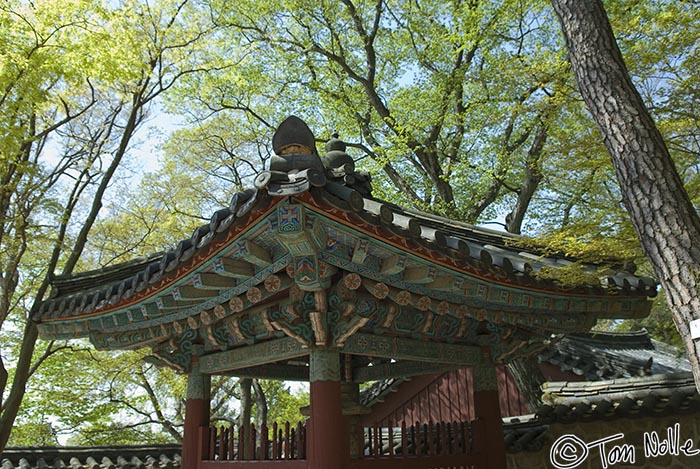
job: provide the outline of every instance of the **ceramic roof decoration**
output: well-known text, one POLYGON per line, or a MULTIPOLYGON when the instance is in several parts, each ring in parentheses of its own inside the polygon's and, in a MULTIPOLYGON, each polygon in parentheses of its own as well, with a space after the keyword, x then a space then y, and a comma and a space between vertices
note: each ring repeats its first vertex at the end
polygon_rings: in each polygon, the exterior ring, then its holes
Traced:
POLYGON ((100 349, 152 348, 152 362, 184 371, 189 368, 194 344, 202 347, 210 372, 222 371, 217 354, 229 353, 226 366, 250 375, 288 379, 305 379, 304 358, 309 347, 337 347, 353 357, 345 375, 356 381, 384 378, 380 371, 423 360, 468 366, 468 355, 477 361, 480 347, 489 346, 496 361, 506 361, 515 354, 535 354, 556 334, 589 330, 599 318, 638 318, 648 315, 657 282, 622 270, 596 283, 574 287, 538 277, 537 271, 570 266, 575 260, 563 256, 545 255, 517 245, 518 237, 398 206, 372 197, 370 175, 357 170, 342 141, 334 138, 329 141, 324 156, 317 153, 312 132, 300 118, 291 117, 281 124, 273 138, 275 153, 268 170, 256 177, 255 188, 235 193, 228 207, 222 208, 173 249, 119 265, 54 279, 51 292, 36 318, 43 339, 87 337, 100 349), (384 368, 366 369, 372 360, 365 357, 407 360, 407 364, 386 363, 384 368), (279 366, 262 368, 253 357, 262 353, 279 366))

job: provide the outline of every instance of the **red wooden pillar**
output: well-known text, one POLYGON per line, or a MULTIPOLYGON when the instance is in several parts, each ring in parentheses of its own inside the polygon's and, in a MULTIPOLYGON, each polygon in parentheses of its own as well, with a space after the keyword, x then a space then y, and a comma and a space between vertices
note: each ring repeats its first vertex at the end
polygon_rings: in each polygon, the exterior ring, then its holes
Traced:
POLYGON ((182 450, 182 468, 197 469, 203 456, 208 453, 208 435, 200 440, 200 427, 208 428, 210 411, 210 376, 199 372, 198 356, 192 355, 192 367, 188 377, 187 397, 185 407, 185 417, 182 450))
POLYGON ((483 433, 476 436, 477 446, 476 451, 482 455, 485 462, 485 467, 489 469, 506 469, 506 455, 502 420, 499 401, 496 365, 488 359, 488 354, 485 354, 483 363, 472 368, 474 388, 474 403, 476 419, 482 423, 478 428, 483 433))
POLYGON ((342 402, 340 378, 340 357, 337 349, 312 349, 310 355, 310 419, 307 432, 307 456, 309 469, 346 469, 349 465, 349 445, 348 418, 342 415, 342 402))

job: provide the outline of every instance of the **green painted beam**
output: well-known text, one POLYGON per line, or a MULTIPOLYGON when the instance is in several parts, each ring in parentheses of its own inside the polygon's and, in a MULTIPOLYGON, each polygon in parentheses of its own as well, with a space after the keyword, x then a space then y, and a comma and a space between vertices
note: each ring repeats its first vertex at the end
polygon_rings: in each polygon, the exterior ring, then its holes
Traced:
POLYGON ((341 352, 353 354, 402 360, 470 366, 482 363, 482 353, 480 347, 474 346, 423 341, 411 339, 361 333, 356 333, 347 339, 341 352))
POLYGON ((435 373, 453 371, 462 367, 459 365, 444 365, 427 362, 405 361, 382 364, 358 368, 353 371, 353 382, 360 383, 364 382, 394 378, 407 377, 435 373))
POLYGON ((224 257, 219 257, 214 260, 214 272, 220 275, 240 279, 247 279, 253 275, 254 275, 254 271, 253 266, 249 263, 244 261, 236 260, 224 257))
POLYGON ((242 368, 223 373, 224 375, 242 378, 248 378, 269 379, 293 381, 309 381, 309 366, 276 364, 267 364, 258 366, 242 368))
POLYGON ((222 374, 229 371, 273 363, 279 361, 308 355, 309 350, 302 348, 301 344, 292 338, 283 338, 240 347, 230 350, 210 354, 200 357, 200 368, 202 372, 209 374, 222 374))

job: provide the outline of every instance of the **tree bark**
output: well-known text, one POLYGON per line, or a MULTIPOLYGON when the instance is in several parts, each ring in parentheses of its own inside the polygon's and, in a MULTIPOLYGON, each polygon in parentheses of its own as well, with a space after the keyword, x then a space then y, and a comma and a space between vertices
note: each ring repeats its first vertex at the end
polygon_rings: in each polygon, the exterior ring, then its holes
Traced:
POLYGON ((516 234, 521 234, 522 225, 527 211, 534 195, 539 185, 543 178, 541 158, 543 149, 547 138, 547 126, 543 123, 538 128, 533 141, 528 151, 523 182, 518 192, 518 196, 515 204, 511 211, 506 217, 506 231, 516 234))
POLYGON ((687 349, 696 384, 700 390, 700 363, 698 359, 698 344, 690 337, 689 322, 697 318, 700 311, 699 283, 700 249, 700 219, 685 189, 664 141, 630 78, 601 0, 552 0, 552 4, 561 24, 574 74, 584 99, 602 135, 613 162, 625 206, 630 216, 645 254, 651 261, 654 271, 666 293, 667 302, 675 324, 687 349))
POLYGON ((26 319, 21 349, 16 369, 14 374, 10 391, 6 399, 2 404, 2 411, 0 414, 0 454, 2 453, 8 441, 25 392, 31 366, 32 356, 38 336, 38 330, 36 324, 32 320, 26 319))
POLYGON ((542 404, 541 398, 542 394, 541 385, 546 381, 539 367, 536 356, 528 356, 526 357, 519 357, 514 359, 507 364, 508 371, 510 372, 521 394, 527 405, 529 412, 534 413, 542 404))
POLYGON ((263 424, 267 424, 268 412, 268 405, 266 397, 261 385, 260 384, 258 379, 252 379, 252 386, 256 408, 256 417, 255 419, 258 430, 258 435, 257 448, 263 448, 264 439, 268 439, 268 435, 262 433, 263 424))
MULTIPOLYGON (((252 405, 251 388, 252 382, 252 378, 241 378, 239 382, 240 388, 240 400, 239 429, 243 434, 244 441, 248 442, 248 436, 250 432, 251 415, 252 405)), ((251 459, 252 455, 252 451, 246 445, 246 453, 244 456, 245 459, 251 459)))

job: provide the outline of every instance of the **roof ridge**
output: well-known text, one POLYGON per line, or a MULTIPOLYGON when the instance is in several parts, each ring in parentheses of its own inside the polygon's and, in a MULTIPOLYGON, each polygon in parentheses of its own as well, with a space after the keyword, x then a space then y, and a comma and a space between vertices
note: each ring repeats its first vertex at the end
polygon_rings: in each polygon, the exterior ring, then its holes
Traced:
POLYGON ((644 327, 640 330, 636 331, 602 331, 580 332, 566 334, 563 340, 567 339, 577 341, 583 340, 586 341, 603 342, 607 345, 611 345, 615 341, 626 344, 641 344, 653 346, 648 332, 644 327))
POLYGON ((631 388, 644 387, 654 383, 686 385, 684 383, 694 383, 692 372, 663 373, 639 377, 619 378, 609 380, 593 381, 570 381, 548 382, 543 383, 542 388, 543 392, 547 395, 547 389, 559 388, 550 394, 553 394, 570 390, 579 390, 589 388, 595 388, 599 393, 603 393, 612 386, 618 385, 626 385, 631 388))

